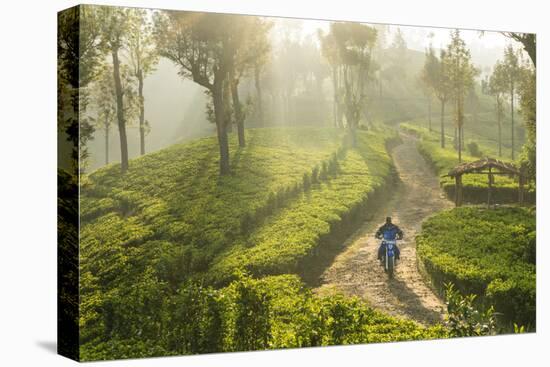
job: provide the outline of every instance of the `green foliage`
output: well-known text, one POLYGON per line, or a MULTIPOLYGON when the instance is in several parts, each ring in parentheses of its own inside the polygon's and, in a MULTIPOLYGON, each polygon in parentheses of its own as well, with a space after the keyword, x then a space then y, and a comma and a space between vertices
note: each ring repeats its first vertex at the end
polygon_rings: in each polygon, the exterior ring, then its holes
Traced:
POLYGON ((477 336, 496 335, 496 319, 494 310, 491 306, 485 312, 479 311, 474 305, 474 301, 477 295, 471 294, 463 297, 454 287, 452 283, 445 284, 445 295, 448 312, 446 316, 446 325, 449 331, 449 337, 477 336))
POLYGON ((339 225, 356 218, 360 207, 365 204, 375 191, 385 185, 391 173, 391 161, 386 151, 385 144, 394 135, 378 131, 358 133, 358 150, 338 153, 335 157, 342 156, 341 161, 339 173, 325 181, 311 184, 309 172, 304 174, 308 183, 295 199, 266 218, 262 225, 255 228, 245 237, 238 239, 233 246, 217 256, 207 277, 218 283, 222 283, 231 277, 236 269, 244 269, 253 274, 260 276, 268 274, 295 273, 300 271, 300 264, 314 256, 326 237, 335 234, 339 225))
MULTIPOLYGON (((155 349, 148 344, 152 339, 162 339, 164 350, 176 353, 195 353, 220 350, 228 337, 232 341, 226 350, 239 350, 271 347, 273 338, 266 334, 262 340, 249 339, 248 335, 270 330, 264 320, 271 319, 272 309, 264 309, 264 294, 245 287, 235 292, 240 310, 233 308, 235 324, 239 331, 222 336, 213 334, 220 317, 217 310, 227 300, 227 296, 215 295, 205 284, 202 291, 193 290, 199 279, 227 284, 236 269, 244 268, 257 275, 298 271, 297 264, 312 254, 324 238, 354 213, 376 189, 382 187, 390 175, 391 162, 384 144, 395 135, 385 130, 362 131, 358 136, 358 150, 348 151, 339 147, 343 132, 332 129, 248 129, 249 143, 234 156, 234 175, 220 178, 217 173, 216 141, 213 137, 175 146, 134 160, 126 175, 121 175, 116 164, 107 166, 83 178, 81 193, 81 258, 80 265, 81 307, 80 314, 81 338, 90 359, 127 355, 126 340, 142 340, 144 348, 155 349), (178 329, 168 332, 165 324, 180 325, 185 318, 200 320, 205 335, 188 335, 191 331, 178 329), (264 321, 249 331, 245 329, 256 316, 264 321), (303 180, 304 174, 310 179, 306 189, 303 180), (196 300, 196 310, 189 303, 196 300), (101 343, 113 340, 108 346, 101 343)), ((308 343, 321 343, 313 336, 307 336, 308 343)), ((230 148, 235 149, 237 142, 232 136, 230 148)))
POLYGON ((475 142, 471 142, 469 143, 468 143, 466 147, 467 147, 468 154, 473 157, 481 157, 482 155, 482 153, 480 149, 479 150, 479 145, 475 142))
POLYGON ((83 344, 81 348, 82 361, 113 358, 130 358, 166 355, 283 348, 329 345, 430 339, 447 337, 447 331, 440 326, 424 327, 413 322, 384 315, 372 309, 362 300, 339 295, 323 298, 315 295, 307 289, 296 275, 285 275, 253 279, 241 273, 236 280, 224 288, 218 290, 193 282, 184 282, 176 294, 165 297, 166 307, 161 310, 158 324, 147 318, 139 320, 128 320, 127 328, 147 328, 149 324, 160 325, 162 332, 148 338, 138 335, 123 337, 115 333, 107 341, 95 340, 83 344))
MULTIPOLYGON (((448 140, 447 148, 441 148, 439 142, 439 133, 435 132, 429 132, 427 128, 422 127, 412 123, 402 123, 400 126, 402 130, 415 135, 420 138, 417 145, 419 151, 439 176, 445 175, 454 167, 459 164, 455 151, 452 147, 450 137, 448 140)), ((479 203, 486 202, 487 196, 488 178, 484 175, 466 175, 462 177, 464 200, 468 202, 479 203)), ((517 202, 518 198, 518 182, 517 177, 511 178, 504 175, 494 175, 493 198, 496 202, 517 202)), ((454 192, 455 184, 454 179, 447 177, 440 177, 440 184, 443 189, 450 198, 454 198, 454 192)), ((496 147, 492 148, 486 144, 476 143, 479 150, 483 150, 488 156, 497 156, 496 147)), ((535 196, 535 190, 534 183, 530 182, 526 187, 526 200, 533 203, 535 196)), ((469 154, 462 156, 462 162, 469 162, 480 159, 469 154)))
POLYGON ((438 286, 442 286, 446 282, 452 282, 464 294, 476 294, 482 304, 493 305, 498 312, 503 314, 503 321, 512 321, 535 327, 535 309, 536 287, 535 280, 536 268, 534 254, 536 244, 535 231, 535 217, 532 209, 522 208, 502 208, 494 210, 475 208, 457 208, 438 214, 424 222, 421 234, 416 238, 419 258, 427 271, 438 286))

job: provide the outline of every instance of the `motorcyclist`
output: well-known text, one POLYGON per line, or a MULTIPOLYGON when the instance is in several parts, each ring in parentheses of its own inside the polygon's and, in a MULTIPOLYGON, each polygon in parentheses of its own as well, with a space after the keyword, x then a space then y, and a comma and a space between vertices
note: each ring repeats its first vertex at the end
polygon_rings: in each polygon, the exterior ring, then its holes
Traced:
MULTIPOLYGON (((403 237, 403 232, 399 227, 392 223, 392 218, 388 216, 386 220, 385 224, 380 227, 375 234, 375 238, 380 239, 389 240, 393 240, 397 239, 401 240, 403 237)), ((384 254, 385 248, 385 241, 382 241, 378 250, 378 259, 381 260, 384 254)), ((398 260, 400 257, 400 252, 399 248, 395 245, 395 258, 398 260)))

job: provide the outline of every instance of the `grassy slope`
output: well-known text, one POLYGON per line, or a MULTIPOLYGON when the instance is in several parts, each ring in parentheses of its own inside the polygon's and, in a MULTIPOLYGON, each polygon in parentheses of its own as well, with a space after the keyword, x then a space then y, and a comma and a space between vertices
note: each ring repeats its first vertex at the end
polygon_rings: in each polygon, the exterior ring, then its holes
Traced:
POLYGON ((118 164, 94 172, 82 189, 82 243, 83 257, 91 260, 112 245, 140 245, 152 240, 189 249, 194 255, 190 265, 193 272, 202 270, 214 255, 226 247, 231 240, 239 235, 241 219, 245 214, 265 205, 270 193, 301 181, 303 173, 311 171, 313 166, 330 157, 340 144, 340 134, 336 131, 325 130, 307 131, 259 130, 249 132, 249 143, 247 148, 238 151, 233 138, 231 145, 234 175, 218 178, 217 151, 214 138, 201 139, 192 143, 179 145, 133 160, 129 171, 124 178, 120 178, 118 164))
MULTIPOLYGON (((97 358, 95 344, 109 348, 105 335, 124 340, 123 345, 136 345, 127 338, 150 333, 156 338, 166 337, 157 328, 167 319, 160 311, 165 303, 177 304, 176 294, 184 280, 197 277, 217 283, 226 283, 238 268, 244 268, 257 276, 297 272, 297 264, 319 246, 322 237, 384 184, 391 174, 391 160, 384 145, 396 135, 381 130, 359 133, 359 150, 340 150, 343 132, 335 129, 248 129, 248 146, 239 150, 233 135, 231 141, 233 176, 218 178, 216 142, 214 138, 201 139, 192 143, 177 145, 132 161, 128 173, 121 178, 118 165, 108 166, 89 175, 82 187, 81 216, 81 322, 83 351, 93 352, 88 359, 97 358), (337 157, 339 169, 304 189, 304 173, 311 179, 313 169, 337 157), (243 220, 251 213, 265 213, 253 222, 252 228, 243 232, 243 220), (272 197, 285 192, 285 200, 273 207, 272 197)), ((386 327, 372 341, 397 340, 392 328, 386 327)), ((140 338, 148 351, 156 343, 144 336, 140 338)), ((421 337, 423 329, 403 324, 412 333, 421 337)), ((391 319, 394 324, 402 322, 391 319)))
POLYGON ((440 287, 443 282, 451 281, 464 292, 477 294, 496 307, 497 311, 504 313, 506 319, 534 327, 535 317, 535 275, 536 271, 535 258, 536 239, 535 234, 535 216, 532 209, 522 208, 502 208, 495 210, 489 210, 477 208, 458 208, 438 214, 423 223, 422 233, 417 237, 418 254, 428 272, 440 287))
POLYGON ((296 272, 298 262, 311 253, 317 245, 321 237, 327 235, 336 223, 342 220, 342 217, 368 199, 376 189, 380 189, 390 175, 391 160, 386 152, 385 141, 391 136, 380 132, 362 132, 359 137, 359 151, 349 150, 340 161, 340 171, 337 176, 313 186, 311 190, 301 193, 299 197, 289 205, 268 218, 265 223, 235 245, 216 259, 212 272, 216 277, 227 277, 234 269, 243 267, 254 273, 265 274, 284 272, 296 272))

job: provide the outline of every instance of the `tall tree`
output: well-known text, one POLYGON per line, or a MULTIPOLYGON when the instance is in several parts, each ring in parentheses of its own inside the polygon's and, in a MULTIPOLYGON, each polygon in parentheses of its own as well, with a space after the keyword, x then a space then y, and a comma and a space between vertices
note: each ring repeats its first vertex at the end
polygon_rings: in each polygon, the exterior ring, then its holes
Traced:
POLYGON ((145 10, 136 8, 131 10, 130 16, 131 16, 128 32, 128 53, 133 76, 135 77, 138 83, 139 122, 140 142, 140 155, 145 154, 145 136, 149 128, 145 120, 145 99, 143 94, 144 80, 148 74, 154 71, 159 59, 155 45, 153 41, 152 26, 145 10))
POLYGON ((431 44, 426 53, 425 63, 421 73, 421 79, 426 86, 428 86, 439 101, 441 105, 440 122, 440 143, 442 148, 445 148, 445 126, 444 122, 445 108, 446 104, 450 97, 451 93, 451 88, 447 58, 447 51, 441 50, 439 59, 431 46, 431 44))
POLYGON ((517 93, 517 88, 521 77, 521 73, 518 55, 510 44, 505 50, 504 55, 504 59, 503 63, 507 78, 508 86, 508 93, 510 100, 511 124, 511 157, 513 161, 515 158, 515 134, 514 107, 515 97, 517 93))
POLYGON ((491 75, 489 79, 488 86, 488 92, 495 97, 496 115, 497 119, 498 135, 498 154, 500 158, 502 155, 502 124, 503 110, 504 96, 507 92, 508 89, 506 71, 503 64, 498 60, 494 67, 493 73, 491 75))
POLYGON ((124 96, 121 78, 121 67, 120 52, 127 47, 130 25, 131 13, 132 9, 128 8, 106 7, 101 7, 102 27, 102 45, 111 56, 113 68, 113 75, 116 99, 117 121, 120 141, 121 157, 121 171, 123 174, 127 171, 129 166, 128 151, 128 144, 126 128, 126 119, 124 113, 124 96))
POLYGON ((534 66, 536 67, 536 34, 530 33, 503 32, 504 35, 522 44, 524 49, 529 56, 534 66))
POLYGON ((254 32, 256 33, 252 42, 252 46, 251 51, 257 51, 253 58, 253 66, 254 84, 256 91, 256 107, 258 122, 260 126, 265 124, 264 118, 263 93, 261 78, 262 75, 268 62, 271 49, 271 45, 268 38, 268 35, 273 25, 273 23, 263 19, 257 19, 254 32))
POLYGON ((321 53, 327 61, 330 66, 333 92, 333 122, 335 127, 343 127, 342 117, 343 119, 343 105, 341 77, 340 69, 341 65, 339 59, 339 51, 334 34, 332 32, 325 35, 320 31, 319 36, 321 43, 321 53))
POLYGON ((525 65, 522 69, 523 76, 519 88, 520 102, 521 110, 527 129, 527 140, 523 147, 522 158, 522 166, 526 169, 526 173, 530 179, 534 180, 536 175, 536 72, 535 68, 529 65, 525 65))
POLYGON ((536 34, 504 32, 504 35, 520 43, 529 56, 532 64, 526 63, 522 68, 522 76, 518 91, 519 93, 521 109, 527 129, 527 140, 523 147, 522 158, 522 167, 526 168, 527 173, 531 179, 535 179, 536 169, 536 34))
POLYGON ((439 83, 441 67, 440 63, 435 53, 431 44, 425 52, 425 59, 424 66, 421 72, 420 79, 422 83, 423 88, 422 89, 428 100, 429 127, 429 131, 432 131, 431 116, 431 104, 432 96, 435 92, 439 83))
POLYGON ((247 76, 250 72, 254 74, 260 124, 263 124, 263 117, 261 97, 260 73, 266 61, 271 48, 268 38, 268 32, 272 24, 261 18, 257 17, 246 17, 234 26, 234 32, 230 46, 230 54, 232 58, 230 65, 229 76, 229 83, 234 117, 237 128, 239 146, 242 147, 246 146, 244 122, 246 118, 246 112, 239 95, 239 84, 243 76, 247 76))
MULTIPOLYGON (((113 74, 113 66, 106 64, 100 70, 93 84, 92 93, 96 113, 95 126, 104 131, 105 157, 105 164, 109 164, 109 142, 111 127, 115 123, 117 116, 117 105, 116 92, 113 74)), ((136 85, 133 72, 128 65, 122 65, 120 70, 121 84, 123 95, 123 100, 124 114, 127 125, 139 115, 140 109, 139 99, 136 92, 136 85)))
POLYGON ((156 14, 154 32, 159 54, 175 63, 179 68, 179 74, 206 88, 212 100, 220 153, 220 175, 226 175, 230 173, 229 146, 227 130, 228 124, 226 109, 229 104, 224 90, 229 82, 229 73, 233 67, 236 47, 240 41, 237 36, 235 29, 243 17, 239 16, 219 14, 200 14, 178 11, 166 11, 156 14))
POLYGON ((366 89, 368 81, 371 77, 371 72, 376 68, 372 59, 372 51, 376 41, 376 29, 368 26, 356 23, 332 23, 330 27, 331 42, 335 42, 337 69, 338 77, 341 82, 342 89, 338 92, 343 96, 346 122, 351 136, 352 145, 356 146, 356 131, 363 111, 367 96, 366 89))
POLYGON ((105 159, 105 165, 109 164, 109 145, 110 129, 116 118, 116 97, 114 91, 114 83, 111 68, 105 66, 99 75, 97 81, 94 83, 93 98, 97 113, 95 121, 96 121, 96 126, 104 131, 105 159))
POLYGON ((445 68, 447 69, 453 98, 455 103, 455 126, 457 133, 457 137, 458 161, 462 162, 462 142, 464 118, 464 100, 474 82, 474 78, 478 72, 476 68, 472 65, 471 60, 470 52, 465 43, 460 36, 459 30, 455 30, 451 32, 451 41, 447 47, 445 62, 445 68))
POLYGON ((83 169, 89 156, 87 144, 93 135, 93 125, 83 114, 86 110, 88 102, 88 93, 86 88, 93 79, 101 63, 102 52, 99 48, 100 36, 99 19, 95 6, 81 5, 58 13, 58 37, 57 41, 58 53, 58 115, 61 120, 58 125, 66 134, 73 147, 72 155, 73 173, 78 174, 83 169), (66 106, 71 106, 71 111, 66 111, 66 106))

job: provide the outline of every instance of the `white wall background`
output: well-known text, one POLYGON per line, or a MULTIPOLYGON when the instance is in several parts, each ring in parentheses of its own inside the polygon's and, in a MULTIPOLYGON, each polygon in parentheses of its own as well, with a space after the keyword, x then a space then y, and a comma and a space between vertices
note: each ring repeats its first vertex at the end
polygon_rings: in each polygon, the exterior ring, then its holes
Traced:
MULTIPOLYGON (((62 0, 32 1, 26 0, 10 0, 2 3, 0 14, 0 107, 0 366, 65 366, 74 363, 55 354, 56 324, 56 23, 56 12, 78 2, 62 0)), ((494 366, 542 365, 547 351, 549 328, 548 318, 549 250, 545 243, 549 233, 548 198, 548 166, 543 159, 550 151, 542 142, 550 137, 548 126, 548 107, 540 102, 550 99, 548 74, 550 27, 546 26, 548 12, 543 1, 473 0, 448 1, 438 0, 333 1, 261 0, 110 0, 90 3, 237 13, 400 24, 534 32, 538 33, 538 163, 538 262, 538 331, 536 335, 508 336, 427 342, 414 342, 387 344, 167 358, 101 363, 106 366, 240 366, 341 366, 390 365, 417 366, 494 366)))

